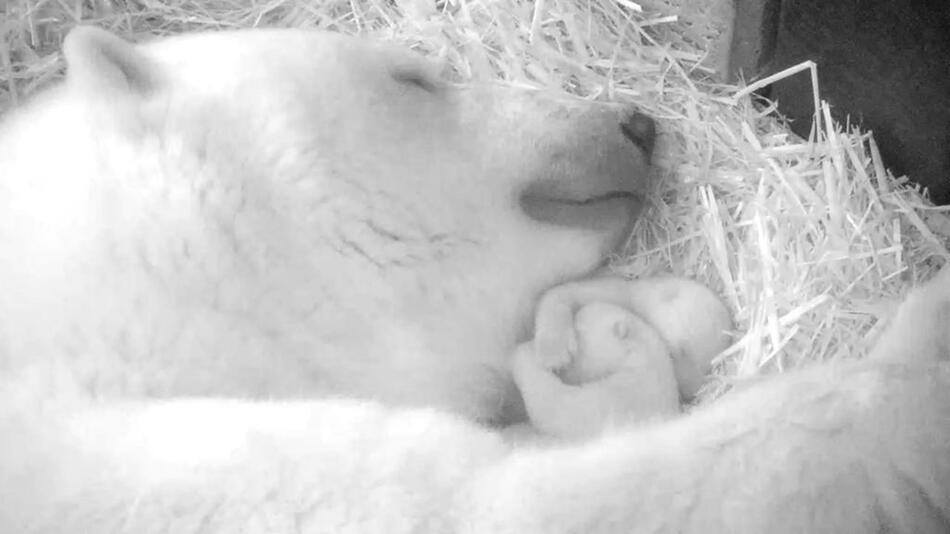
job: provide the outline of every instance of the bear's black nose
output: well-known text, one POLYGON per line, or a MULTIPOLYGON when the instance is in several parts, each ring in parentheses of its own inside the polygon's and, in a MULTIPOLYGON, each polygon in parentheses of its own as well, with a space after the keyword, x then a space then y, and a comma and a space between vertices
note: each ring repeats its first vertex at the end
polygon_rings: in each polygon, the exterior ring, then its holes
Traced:
POLYGON ((630 112, 620 125, 621 131, 625 137, 636 145, 648 155, 651 154, 654 146, 656 134, 656 126, 654 120, 646 115, 639 112, 630 112))

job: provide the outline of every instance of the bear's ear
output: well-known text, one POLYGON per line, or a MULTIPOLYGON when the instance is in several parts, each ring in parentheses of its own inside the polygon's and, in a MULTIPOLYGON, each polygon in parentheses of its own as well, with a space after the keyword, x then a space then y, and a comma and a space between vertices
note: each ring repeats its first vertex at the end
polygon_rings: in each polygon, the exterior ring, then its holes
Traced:
POLYGON ((67 64, 67 79, 69 83, 92 90, 106 92, 125 92, 146 93, 157 88, 157 67, 132 44, 100 28, 80 26, 72 30, 64 40, 63 49, 67 64))

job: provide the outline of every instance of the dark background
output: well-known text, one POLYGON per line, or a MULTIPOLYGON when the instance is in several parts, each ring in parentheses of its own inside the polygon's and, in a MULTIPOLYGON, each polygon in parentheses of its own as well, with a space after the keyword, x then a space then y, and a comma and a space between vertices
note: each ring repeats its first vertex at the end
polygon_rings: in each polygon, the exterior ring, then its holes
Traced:
MULTIPOLYGON (((736 28, 732 51, 733 68, 742 70, 746 79, 766 76, 810 58, 817 62, 821 97, 830 102, 835 119, 844 122, 847 118, 873 131, 884 162, 896 176, 907 175, 914 181, 929 188, 933 201, 942 204, 950 203, 950 0, 736 0, 736 28)), ((778 102, 779 110, 791 120, 792 129, 804 138, 809 134, 813 109, 811 82, 805 74, 786 78, 765 90, 764 95, 778 102)))

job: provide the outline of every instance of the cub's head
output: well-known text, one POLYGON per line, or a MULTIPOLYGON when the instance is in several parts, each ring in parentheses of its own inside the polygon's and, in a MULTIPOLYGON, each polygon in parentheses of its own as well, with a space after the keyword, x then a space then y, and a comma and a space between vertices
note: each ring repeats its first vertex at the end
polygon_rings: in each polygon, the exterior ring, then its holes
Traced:
POLYGON ((68 341, 74 354, 92 353, 109 391, 143 390, 154 394, 209 393, 279 396, 333 392, 447 406, 481 417, 494 417, 509 385, 505 358, 522 332, 540 290, 594 270, 625 235, 649 187, 648 158, 654 139, 653 121, 628 109, 487 85, 459 87, 442 80, 433 64, 408 51, 338 35, 288 29, 188 35, 135 46, 99 29, 81 28, 69 34, 64 49, 69 69, 65 83, 9 118, 0 131, 0 229, 3 279, 13 284, 16 304, 0 307, 0 319, 22 323, 6 342, 9 348, 41 342, 41 353, 56 358, 68 341), (52 305, 62 310, 61 317, 42 317, 52 305))

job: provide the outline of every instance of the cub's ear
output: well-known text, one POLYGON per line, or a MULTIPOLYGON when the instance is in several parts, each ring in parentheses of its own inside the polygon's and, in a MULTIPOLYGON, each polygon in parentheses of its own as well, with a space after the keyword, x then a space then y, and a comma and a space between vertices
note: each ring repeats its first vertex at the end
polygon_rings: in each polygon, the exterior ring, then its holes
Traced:
POLYGON ((148 93, 157 87, 157 67, 132 44, 106 31, 95 27, 81 26, 73 29, 64 40, 63 50, 67 63, 67 82, 96 92, 123 92, 148 93))

